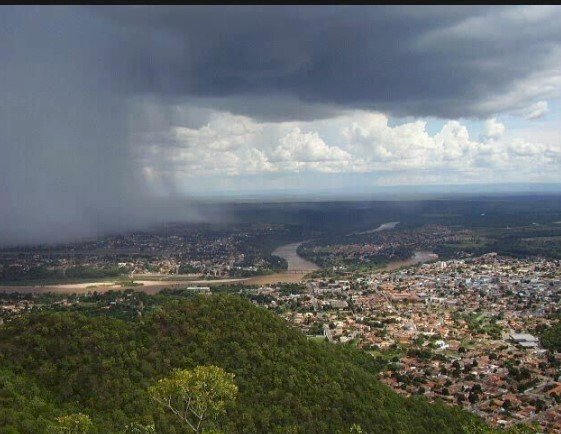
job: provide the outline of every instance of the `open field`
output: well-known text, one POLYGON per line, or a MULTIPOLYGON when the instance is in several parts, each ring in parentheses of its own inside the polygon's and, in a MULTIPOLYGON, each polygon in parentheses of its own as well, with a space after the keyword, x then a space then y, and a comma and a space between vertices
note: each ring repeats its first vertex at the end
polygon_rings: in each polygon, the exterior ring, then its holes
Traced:
POLYGON ((131 288, 140 291, 153 294, 165 288, 181 288, 192 285, 203 286, 207 286, 221 284, 227 284, 245 281, 250 279, 217 279, 215 280, 208 280, 178 281, 168 280, 164 281, 146 280, 133 280, 134 283, 128 285, 118 281, 112 281, 92 282, 73 284, 39 285, 4 285, 0 286, 0 292, 8 293, 12 292, 33 293, 37 293, 41 292, 46 293, 50 292, 59 293, 85 293, 94 291, 101 292, 106 292, 112 290, 122 290, 131 288))
POLYGON ((175 280, 134 280, 132 284, 127 285, 117 281, 112 281, 90 282, 70 284, 36 285, 0 285, 0 292, 7 293, 15 292, 28 293, 46 293, 50 292, 57 293, 85 293, 94 291, 103 292, 129 289, 133 289, 151 294, 156 293, 165 288, 184 288, 188 286, 208 286, 241 283, 245 283, 249 285, 266 285, 280 282, 287 283, 296 283, 302 281, 304 277, 309 272, 295 273, 281 273, 245 278, 206 280, 177 281, 175 280))

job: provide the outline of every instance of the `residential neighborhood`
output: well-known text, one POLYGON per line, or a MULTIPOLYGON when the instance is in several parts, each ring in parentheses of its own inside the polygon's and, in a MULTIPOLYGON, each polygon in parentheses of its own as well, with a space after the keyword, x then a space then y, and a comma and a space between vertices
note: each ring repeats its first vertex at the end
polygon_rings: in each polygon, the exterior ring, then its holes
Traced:
POLYGON ((462 260, 439 261, 401 270, 360 275, 338 280, 311 279, 299 288, 288 290, 281 285, 265 287, 253 290, 255 302, 273 309, 312 338, 321 337, 335 343, 353 343, 367 351, 387 366, 381 375, 382 381, 404 395, 423 395, 430 400, 439 400, 469 409, 497 425, 507 426, 517 422, 537 422, 549 432, 561 432, 561 357, 542 348, 538 336, 540 331, 552 324, 560 309, 561 291, 561 267, 559 261, 514 259, 488 254, 477 258, 462 260))

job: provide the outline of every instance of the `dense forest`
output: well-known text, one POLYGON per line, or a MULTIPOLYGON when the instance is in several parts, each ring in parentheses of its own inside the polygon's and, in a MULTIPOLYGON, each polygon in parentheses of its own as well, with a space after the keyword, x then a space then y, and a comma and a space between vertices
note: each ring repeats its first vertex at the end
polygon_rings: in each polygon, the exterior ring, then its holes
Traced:
POLYGON ((174 369, 189 369, 203 365, 216 365, 233 374, 240 394, 216 422, 222 431, 228 433, 348 433, 352 427, 370 433, 431 433, 490 432, 477 417, 455 408, 429 404, 422 398, 403 398, 376 380, 378 367, 374 358, 351 347, 311 341, 273 314, 239 297, 228 295, 216 295, 169 302, 145 316, 129 320, 71 312, 47 312, 31 313, 5 323, 0 330, 0 433, 46 433, 56 418, 71 414, 82 413, 92 419, 92 433, 142 432, 125 430, 133 423, 142 426, 154 425, 159 433, 188 432, 170 415, 151 400, 147 390, 174 369))

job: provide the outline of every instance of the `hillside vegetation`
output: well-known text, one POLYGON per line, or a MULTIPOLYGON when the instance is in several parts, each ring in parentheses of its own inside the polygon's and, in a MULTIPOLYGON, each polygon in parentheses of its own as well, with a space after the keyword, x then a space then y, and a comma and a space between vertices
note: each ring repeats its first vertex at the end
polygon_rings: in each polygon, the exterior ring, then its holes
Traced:
POLYGON ((353 348, 309 341, 299 332, 289 327, 283 320, 243 299, 232 296, 211 296, 171 302, 144 318, 132 321, 70 312, 57 312, 30 314, 0 326, 0 433, 44 433, 57 417, 80 412, 90 416, 96 433, 119 433, 133 422, 145 425, 154 424, 158 433, 181 433, 185 431, 172 416, 164 411, 149 398, 148 388, 177 368, 189 369, 202 365, 216 365, 233 374, 239 391, 236 401, 216 423, 226 433, 348 433, 354 424, 369 433, 438 433, 489 432, 479 419, 465 412, 442 405, 432 405, 420 398, 408 399, 398 395, 376 380, 377 366, 373 358, 353 348))

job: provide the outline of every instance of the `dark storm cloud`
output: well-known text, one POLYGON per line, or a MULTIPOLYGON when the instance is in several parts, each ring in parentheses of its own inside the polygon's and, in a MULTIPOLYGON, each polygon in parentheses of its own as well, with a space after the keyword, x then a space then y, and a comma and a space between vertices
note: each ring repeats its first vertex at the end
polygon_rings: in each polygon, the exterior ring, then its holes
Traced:
MULTIPOLYGON (((148 200, 141 162, 135 159, 135 141, 139 130, 149 134, 151 123, 173 125, 174 108, 194 104, 208 110, 221 109, 265 119, 310 119, 330 116, 340 110, 361 107, 402 115, 455 117, 460 116, 487 116, 495 111, 521 109, 525 102, 515 98, 500 99, 515 83, 546 67, 560 39, 557 10, 525 19, 501 7, 150 7, 54 7, 2 7, 0 15, 0 243, 52 241, 125 228, 167 217, 148 200), (152 111, 139 109, 139 102, 153 101, 152 111)), ((206 120, 199 109, 190 121, 196 125, 206 120)), ((190 217, 174 208, 170 215, 190 217)), ((528 93, 528 103, 536 95, 528 93)))
POLYGON ((282 106, 285 99, 296 98, 319 110, 325 104, 376 109, 399 115, 434 116, 453 118, 463 116, 486 117, 496 111, 516 109, 517 101, 487 107, 480 104, 508 91, 515 82, 546 66, 552 54, 551 48, 561 41, 557 13, 546 13, 536 19, 525 17, 522 9, 498 7, 389 7, 333 6, 325 7, 177 7, 95 8, 96 12, 113 21, 123 32, 130 63, 130 91, 137 93, 148 92, 170 97, 215 97, 228 109, 255 116, 291 118, 290 110, 282 106), (264 114, 257 104, 247 104, 246 97, 257 99, 272 94, 275 98, 269 101, 269 110, 264 114), (461 31, 461 25, 473 23, 473 33, 461 31), (445 30, 460 25, 459 32, 445 30), (276 109, 275 99, 281 102, 276 109))
MULTIPOLYGON (((122 91, 124 81, 118 51, 121 47, 115 44, 119 32, 88 11, 56 7, 50 8, 19 8, 2 8, 0 23, 0 244, 26 243, 68 240, 83 236, 93 236, 111 230, 127 229, 165 217, 162 210, 154 209, 145 196, 145 187, 138 168, 132 159, 129 138, 130 104, 122 91)), ((194 216, 191 211, 183 216, 194 216)))

